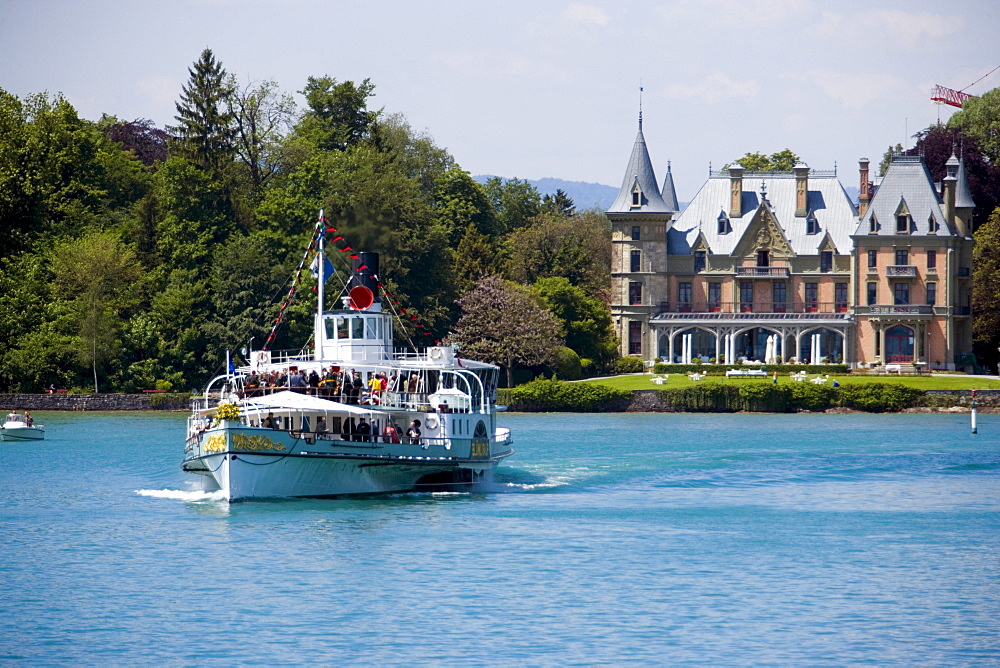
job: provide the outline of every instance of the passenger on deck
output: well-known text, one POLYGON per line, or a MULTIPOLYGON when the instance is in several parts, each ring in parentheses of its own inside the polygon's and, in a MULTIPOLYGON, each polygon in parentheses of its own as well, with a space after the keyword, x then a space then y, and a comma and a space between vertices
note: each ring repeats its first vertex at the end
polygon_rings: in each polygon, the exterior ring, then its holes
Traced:
POLYGON ((264 428, 275 429, 280 429, 280 419, 273 416, 273 412, 269 412, 267 416, 264 420, 262 424, 264 428))
POLYGON ((359 421, 357 427, 358 441, 367 442, 371 441, 371 425, 362 417, 359 421))
POLYGON ((29 412, 25 410, 24 417, 24 423, 29 427, 33 426, 33 419, 29 412))
POLYGON ((420 424, 421 426, 420 420, 413 420, 407 432, 411 444, 419 444, 421 435, 420 424))
POLYGON ((400 443, 400 430, 393 422, 389 421, 383 431, 383 438, 385 443, 400 443))
POLYGON ((327 423, 324 416, 320 416, 316 418, 315 431, 317 433, 326 433, 328 430, 327 423))

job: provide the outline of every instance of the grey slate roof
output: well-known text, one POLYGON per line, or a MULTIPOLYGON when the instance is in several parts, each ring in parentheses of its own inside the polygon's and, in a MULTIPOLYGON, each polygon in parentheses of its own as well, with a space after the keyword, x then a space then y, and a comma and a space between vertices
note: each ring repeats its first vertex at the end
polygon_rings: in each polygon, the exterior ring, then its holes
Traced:
POLYGON ((669 211, 676 212, 680 211, 671 171, 670 163, 668 162, 666 174, 661 192, 662 198, 669 211))
POLYGON ((957 175, 958 181, 956 187, 956 208, 974 208, 975 204, 971 192, 966 174, 964 158, 959 163, 957 175))
POLYGON ((936 234, 940 236, 955 235, 950 225, 946 225, 940 198, 922 156, 894 156, 871 201, 869 207, 858 223, 855 235, 869 235, 871 217, 875 215, 878 225, 876 236, 896 236, 896 214, 904 201, 912 220, 910 235, 925 235, 929 233, 929 218, 933 216, 938 226, 936 234))
POLYGON ((850 236, 857 225, 857 210, 833 172, 812 172, 808 179, 807 208, 818 222, 818 233, 807 234, 807 216, 795 217, 796 193, 794 174, 777 172, 745 173, 743 177, 742 216, 729 219, 730 233, 719 234, 718 218, 721 214, 729 218, 730 178, 728 172, 717 172, 710 177, 687 207, 676 219, 668 234, 668 252, 672 254, 688 254, 699 233, 703 234, 712 254, 731 254, 753 219, 760 204, 760 187, 763 180, 772 212, 797 255, 816 255, 828 232, 838 252, 842 254, 850 253, 853 246, 850 236))
POLYGON ((671 211, 663 199, 658 188, 654 171, 648 153, 642 131, 640 126, 619 194, 612 206, 608 209, 607 213, 627 213, 631 212, 652 213, 663 213, 671 211), (642 193, 641 204, 638 208, 631 206, 633 188, 637 182, 642 193))

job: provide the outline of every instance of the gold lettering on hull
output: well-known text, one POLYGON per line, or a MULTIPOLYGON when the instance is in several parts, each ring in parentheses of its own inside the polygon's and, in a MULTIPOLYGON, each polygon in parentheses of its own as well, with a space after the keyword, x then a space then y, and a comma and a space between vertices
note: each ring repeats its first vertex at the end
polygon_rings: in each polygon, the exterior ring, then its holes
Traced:
MULTIPOLYGON (((286 447, 282 444, 273 441, 267 437, 256 435, 250 436, 234 432, 231 436, 233 450, 252 451, 285 451, 286 447)), ((208 453, 224 452, 228 449, 225 434, 213 434, 206 439, 203 448, 203 452, 208 453)))
POLYGON ((471 446, 471 458, 489 458, 489 444, 488 440, 481 440, 477 438, 472 441, 471 446))

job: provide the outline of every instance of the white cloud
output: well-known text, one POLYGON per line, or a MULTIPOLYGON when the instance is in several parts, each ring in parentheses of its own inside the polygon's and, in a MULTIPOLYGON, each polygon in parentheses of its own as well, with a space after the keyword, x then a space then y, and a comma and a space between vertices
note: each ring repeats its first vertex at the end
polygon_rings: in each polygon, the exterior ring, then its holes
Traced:
POLYGON ((848 16, 827 10, 822 11, 820 23, 811 30, 813 36, 824 41, 851 42, 857 44, 865 43, 881 49, 894 48, 919 51, 939 50, 950 44, 946 38, 964 29, 965 19, 961 16, 945 16, 928 12, 908 12, 896 9, 868 10, 848 16), (863 26, 865 30, 858 30, 858 26, 863 26))
POLYGON ((566 20, 571 22, 596 26, 603 26, 608 24, 610 19, 604 11, 596 6, 573 2, 562 12, 562 17, 566 20))
POLYGON ((892 75, 875 73, 848 73, 823 70, 810 70, 807 74, 808 80, 820 87, 828 96, 841 103, 846 109, 859 110, 873 100, 881 98, 889 98, 895 93, 913 87, 901 79, 892 75))
POLYGON ((675 84, 671 86, 668 93, 679 99, 696 99, 706 103, 715 103, 728 98, 753 98, 760 92, 760 86, 755 80, 741 81, 734 81, 722 72, 713 72, 699 82, 692 84, 675 84))
POLYGON ((147 100, 154 106, 160 106, 173 103, 179 96, 181 92, 182 84, 176 80, 165 77, 153 77, 141 80, 137 83, 136 87, 143 97, 147 100))

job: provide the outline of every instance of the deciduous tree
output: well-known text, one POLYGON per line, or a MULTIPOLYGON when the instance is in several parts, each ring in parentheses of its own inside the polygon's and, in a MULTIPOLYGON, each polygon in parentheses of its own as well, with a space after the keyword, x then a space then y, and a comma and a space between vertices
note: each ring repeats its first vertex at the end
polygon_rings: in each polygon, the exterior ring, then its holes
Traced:
POLYGON ((530 290, 494 276, 486 276, 458 302, 463 313, 448 338, 450 342, 459 344, 464 357, 500 365, 506 369, 508 387, 513 385, 513 369, 515 365, 534 366, 547 363, 552 358, 556 347, 562 345, 559 335, 559 322, 530 290))

